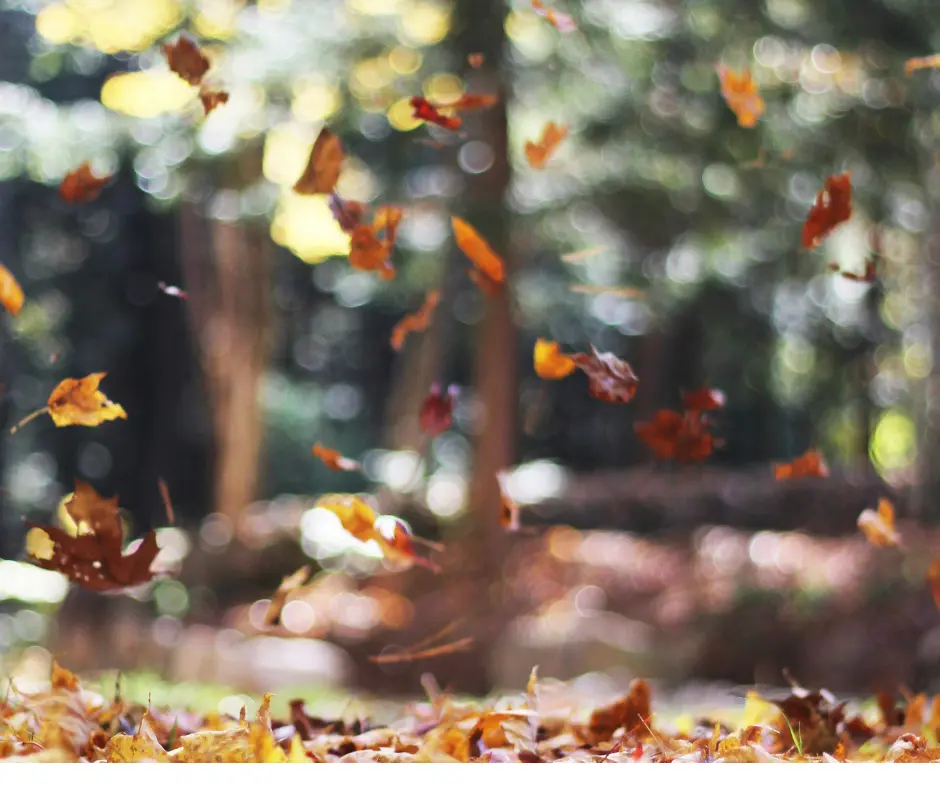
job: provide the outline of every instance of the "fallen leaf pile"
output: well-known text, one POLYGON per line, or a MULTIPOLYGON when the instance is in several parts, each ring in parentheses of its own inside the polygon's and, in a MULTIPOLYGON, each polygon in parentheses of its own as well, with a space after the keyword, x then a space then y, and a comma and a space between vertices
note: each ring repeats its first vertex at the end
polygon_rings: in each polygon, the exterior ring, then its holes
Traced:
POLYGON ((702 718, 671 721, 658 717, 651 687, 642 679, 634 680, 622 696, 593 708, 579 700, 574 688, 562 682, 538 679, 535 668, 523 694, 476 701, 459 701, 430 684, 428 700, 407 704, 396 719, 383 724, 369 720, 322 719, 311 714, 302 698, 292 699, 282 720, 271 712, 272 695, 265 695, 253 719, 248 719, 244 708, 237 719, 214 711, 202 716, 186 710, 148 707, 85 689, 75 675, 53 662, 47 687, 27 692, 13 686, 0 704, 0 762, 95 763, 780 763, 894 762, 923 763, 940 761, 940 748, 934 744, 940 723, 940 695, 929 704, 924 694, 897 703, 891 694, 879 695, 877 717, 854 710, 825 689, 810 690, 794 684, 787 695, 771 699, 749 690, 740 719, 723 721, 702 718))

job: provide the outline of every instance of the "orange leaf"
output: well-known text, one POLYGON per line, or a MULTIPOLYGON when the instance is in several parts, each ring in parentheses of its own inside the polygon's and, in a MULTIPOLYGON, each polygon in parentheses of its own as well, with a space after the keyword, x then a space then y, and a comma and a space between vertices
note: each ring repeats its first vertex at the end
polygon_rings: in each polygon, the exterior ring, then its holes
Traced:
POLYGON ((322 508, 332 512, 338 517, 344 529, 353 537, 363 542, 367 542, 375 537, 374 524, 379 515, 363 500, 359 496, 343 494, 329 494, 321 497, 314 503, 314 508, 322 508))
POLYGON ((484 55, 481 53, 471 53, 467 59, 469 64, 472 68, 477 69, 483 65, 484 61, 484 55))
POLYGON ((909 59, 905 63, 905 72, 908 77, 916 70, 927 69, 940 68, 940 55, 935 54, 927 57, 909 59))
POLYGON ((399 518, 384 514, 375 520, 375 540, 379 545, 386 557, 400 564, 418 564, 435 572, 439 571, 437 566, 427 559, 417 554, 415 547, 415 540, 410 526, 399 518))
POLYGON ((636 679, 631 682, 628 694, 610 706, 597 709, 591 715, 588 727, 594 742, 610 741, 617 729, 624 728, 627 734, 644 731, 651 721, 651 694, 649 686, 645 680, 636 679))
POLYGON ((89 485, 77 481, 75 491, 66 508, 72 518, 87 527, 74 537, 59 528, 32 524, 26 538, 27 552, 38 566, 61 573, 73 581, 91 590, 105 591, 136 586, 148 581, 154 576, 150 568, 159 551, 154 530, 147 533, 134 552, 125 554, 123 550, 123 531, 116 498, 104 499, 89 485))
POLYGON ((573 18, 566 14, 548 8, 542 0, 531 0, 531 6, 533 10, 561 32, 571 32, 577 29, 573 18))
POLYGON ((64 201, 75 204, 89 202, 97 198, 103 188, 109 181, 111 177, 99 178, 93 175, 89 162, 85 162, 77 169, 66 174, 59 187, 59 193, 64 201))
POLYGON ((424 302, 418 310, 403 317, 394 327, 392 331, 391 345, 394 350, 400 351, 409 333, 424 331, 428 328, 440 299, 440 293, 436 290, 431 290, 427 294, 424 302))
POLYGON ((205 115, 207 115, 216 108, 228 102, 230 97, 228 92, 221 90, 211 90, 204 87, 200 90, 199 97, 204 108, 205 115))
POLYGON ((702 388, 682 395, 682 401, 684 409, 688 411, 706 412, 716 410, 724 407, 725 401, 725 396, 723 392, 717 389, 702 388))
POLYGON ((8 312, 14 316, 18 314, 24 302, 24 295, 22 289, 13 275, 5 266, 0 265, 0 303, 8 312))
POLYGON ((477 268, 470 273, 471 279, 489 295, 494 295, 505 278, 504 265, 502 260, 470 224, 457 217, 451 217, 451 223, 457 245, 477 268))
POLYGON ((181 35, 175 44, 163 44, 163 50, 170 68, 176 74, 191 85, 195 86, 199 84, 211 65, 208 60, 200 50, 188 37, 181 35))
POLYGON ((847 172, 837 175, 829 176, 810 210, 802 230, 802 248, 814 248, 835 227, 851 218, 852 208, 852 193, 851 174, 847 172))
POLYGON ((359 463, 343 456, 336 450, 326 447, 319 443, 315 443, 312 449, 312 454, 318 458, 329 468, 336 471, 353 471, 357 470, 361 467, 359 463))
MULTIPOLYGON (((936 558, 929 566, 927 574, 927 578, 936 607, 940 610, 940 558, 936 558)), ((940 721, 940 714, 938 714, 938 721, 940 721)))
POLYGON ((92 373, 81 379, 68 378, 59 383, 50 396, 47 404, 48 412, 56 426, 96 426, 106 421, 128 418, 121 405, 111 402, 98 388, 101 381, 107 373, 92 373))
POLYGON ((389 279, 394 277, 394 270, 388 258, 388 248, 383 240, 379 239, 374 227, 367 225, 360 225, 352 231, 349 258, 350 265, 358 270, 379 272, 383 279, 389 279))
POLYGON ((672 459, 682 463, 706 460, 711 454, 714 446, 714 439, 707 430, 708 423, 701 413, 694 411, 689 411, 684 414, 662 408, 651 421, 635 424, 635 430, 639 438, 649 446, 660 459, 667 460, 672 459))
POLYGON ((538 338, 534 348, 534 368, 536 373, 540 378, 548 380, 555 380, 564 378, 570 375, 577 369, 577 365, 572 357, 560 352, 560 347, 558 342, 538 338))
POLYGON ((471 111, 488 108, 495 105, 498 101, 498 96, 490 94, 465 94, 451 102, 446 102, 438 105, 440 110, 448 110, 457 112, 464 111, 471 111))
POLYGON ((293 187, 294 192, 303 195, 328 194, 334 190, 339 179, 340 173, 344 158, 344 153, 340 139, 325 126, 317 136, 304 171, 293 187))
POLYGON ((745 70, 739 73, 719 65, 717 70, 721 86, 721 93, 729 107, 737 117, 738 125, 745 128, 753 128, 765 111, 765 103, 749 70, 745 70))
POLYGON ((589 378, 589 391, 593 397, 609 403, 628 403, 635 395, 638 385, 638 381, 629 363, 616 357, 612 352, 601 353, 592 345, 590 354, 578 353, 570 357, 589 378))
POLYGON ((829 471, 821 453, 817 450, 812 449, 788 463, 773 464, 775 478, 779 480, 812 477, 828 477, 829 471))
POLYGON ((857 525, 872 545, 878 547, 898 546, 899 542, 898 535, 895 529, 895 522, 894 507, 888 499, 880 498, 877 511, 866 509, 858 517, 857 525))
POLYGON ((461 127, 462 123, 460 118, 442 114, 437 107, 426 99, 415 96, 410 99, 410 103, 413 111, 413 117, 417 119, 437 125, 448 130, 455 131, 461 127))
POLYGON ((343 232, 350 233, 360 224, 365 213, 367 206, 363 203, 350 200, 343 200, 334 193, 331 193, 328 198, 329 206, 333 215, 343 232))
POLYGON ((273 595, 272 599, 265 612, 264 619, 265 625, 269 627, 278 626, 281 614, 290 594, 300 589, 308 580, 312 570, 308 564, 300 568, 290 575, 284 577, 273 595))
POLYGON ((559 126, 553 122, 549 122, 543 128, 541 138, 538 142, 528 141, 525 144, 524 152, 530 166, 537 169, 543 168, 555 150, 568 136, 568 125, 559 126))

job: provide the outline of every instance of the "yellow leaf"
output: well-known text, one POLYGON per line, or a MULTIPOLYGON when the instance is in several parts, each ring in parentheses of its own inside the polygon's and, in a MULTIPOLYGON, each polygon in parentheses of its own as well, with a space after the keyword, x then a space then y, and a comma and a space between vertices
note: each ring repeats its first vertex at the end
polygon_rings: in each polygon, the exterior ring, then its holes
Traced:
POLYGON ((116 734, 108 742, 106 752, 107 762, 114 763, 169 762, 170 759, 166 751, 161 745, 152 725, 152 718, 149 711, 144 714, 137 733, 132 736, 127 734, 116 734))
POLYGON ((40 560, 48 560, 52 559, 54 552, 54 543, 48 535, 42 528, 34 527, 27 532, 26 539, 26 549, 28 554, 40 560))
POLYGON ((541 378, 551 380, 560 379, 571 375, 577 367, 575 362, 571 357, 560 352, 560 345, 556 342, 540 338, 536 342, 534 350, 534 368, 537 375, 541 378))
POLYGON ((127 414, 120 405, 112 402, 98 389, 101 381, 108 373, 94 373, 81 379, 66 378, 56 387, 50 396, 47 404, 48 412, 56 426, 78 425, 83 426, 96 426, 106 421, 127 418, 127 414))
POLYGON ((17 281, 9 270, 4 266, 0 264, 0 303, 12 315, 17 315, 23 305, 24 299, 23 291, 17 281))
POLYGON ((375 537, 375 531, 374 527, 378 514, 360 498, 354 495, 336 494, 329 494, 323 496, 314 503, 315 508, 322 508, 332 512, 338 517, 344 529, 355 538, 363 542, 367 542, 375 537))

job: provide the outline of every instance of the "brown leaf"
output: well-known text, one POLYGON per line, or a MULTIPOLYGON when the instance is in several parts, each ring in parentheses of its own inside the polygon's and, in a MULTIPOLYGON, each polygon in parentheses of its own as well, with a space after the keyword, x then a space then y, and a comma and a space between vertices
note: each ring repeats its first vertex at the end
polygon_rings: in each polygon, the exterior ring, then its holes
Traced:
POLYGON ((626 735, 644 732, 652 719, 650 688, 645 680, 636 679, 631 682, 627 695, 611 705, 597 709, 591 715, 588 727, 593 744, 612 740, 615 732, 622 727, 626 735))
POLYGON ((196 86, 200 84, 202 78, 209 69, 210 63, 193 41, 182 34, 174 44, 164 43, 163 48, 166 59, 171 70, 191 85, 196 86))
POLYGON ((580 353, 573 354, 571 358, 590 380, 589 390, 592 396, 605 402, 625 404, 632 400, 637 391, 638 381, 630 365, 610 352, 600 353, 592 344, 590 354, 580 353))
POLYGON ((919 58, 914 58, 910 59, 905 62, 905 73, 909 77, 914 71, 924 69, 931 69, 940 68, 940 55, 937 54, 919 58))
POLYGON ((636 423, 635 431, 640 439, 649 446, 660 459, 686 463, 706 460, 711 454, 715 444, 714 437, 708 432, 708 420, 699 411, 687 411, 683 414, 663 408, 657 412, 651 421, 636 423))
POLYGON ((24 302, 24 295, 22 289, 13 275, 5 266, 0 265, 0 303, 8 312, 14 316, 18 314, 24 302))
POLYGON ((553 122, 548 122, 542 130, 541 137, 538 141, 527 141, 524 148, 524 152, 529 165, 536 169, 544 168, 548 160, 557 148, 568 137, 568 125, 558 125, 553 122))
POLYGON ((212 90, 204 87, 200 90, 199 97, 204 109, 205 116, 216 108, 227 103, 230 97, 229 93, 223 90, 212 90))
POLYGON ((813 477, 828 477, 829 471, 821 453, 817 450, 811 449, 788 463, 773 464, 773 470, 777 480, 813 477))
POLYGON ((469 64, 471 68, 478 69, 483 65, 484 61, 484 55, 478 52, 476 53, 471 53, 467 59, 469 64))
POLYGON ((396 352, 401 350, 407 337, 410 333, 421 332, 428 328, 440 299, 440 294, 438 290, 432 290, 427 293, 424 303, 418 310, 402 318, 393 328, 391 338, 391 346, 396 352))
POLYGON ((305 169, 293 188, 295 192, 302 195, 329 194, 334 190, 338 182, 344 158, 344 152, 340 139, 325 126, 320 132, 313 146, 305 169))
POLYGON ((98 178, 92 174, 90 163, 85 161, 79 168, 66 174, 59 187, 59 193, 63 200, 70 203, 77 204, 89 202, 97 198, 105 185, 110 181, 110 177, 98 178))

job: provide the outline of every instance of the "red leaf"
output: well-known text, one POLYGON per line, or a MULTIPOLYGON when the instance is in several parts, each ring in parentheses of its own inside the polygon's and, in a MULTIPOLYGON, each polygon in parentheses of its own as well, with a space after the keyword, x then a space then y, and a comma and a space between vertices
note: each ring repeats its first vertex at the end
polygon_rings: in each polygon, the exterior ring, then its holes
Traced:
POLYGON ((706 412, 716 410, 725 406, 725 396, 723 392, 717 389, 701 388, 692 392, 682 394, 682 401, 684 409, 688 411, 706 412))
POLYGON ((433 384, 429 394, 422 403, 419 414, 419 423, 422 431, 432 436, 438 435, 449 429, 452 425, 453 415, 453 409, 458 391, 457 386, 451 385, 443 395, 438 384, 433 384))
POLYGON ((662 408, 651 421, 635 424, 635 430, 639 438, 646 443, 660 459, 666 460, 673 459, 680 463, 684 463, 704 460, 711 455, 714 445, 714 439, 708 431, 708 420, 697 411, 688 411, 684 414, 662 408))
POLYGON ((571 358, 590 380, 589 391, 596 398, 609 403, 628 403, 636 393, 638 381, 630 365, 609 352, 601 353, 592 345, 590 354, 580 353, 573 354, 571 358))
POLYGON ((59 187, 60 196, 67 202, 76 204, 89 202, 97 198, 105 185, 110 181, 110 177, 100 178, 94 177, 89 163, 85 162, 77 169, 66 174, 59 187))
POLYGON ((851 174, 847 172, 827 177, 823 188, 818 194, 804 224, 802 234, 802 248, 814 248, 836 226, 850 219, 852 211, 852 193, 851 174))
POLYGON ((187 37, 181 35, 175 44, 163 44, 163 50, 170 68, 176 74, 191 85, 195 86, 200 84, 202 78, 209 69, 210 63, 195 44, 187 37))
POLYGON ((462 120, 458 117, 443 115, 435 105, 422 97, 415 96, 409 100, 413 110, 413 117, 439 126, 446 129, 454 131, 460 128, 462 124, 462 120))

